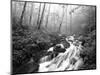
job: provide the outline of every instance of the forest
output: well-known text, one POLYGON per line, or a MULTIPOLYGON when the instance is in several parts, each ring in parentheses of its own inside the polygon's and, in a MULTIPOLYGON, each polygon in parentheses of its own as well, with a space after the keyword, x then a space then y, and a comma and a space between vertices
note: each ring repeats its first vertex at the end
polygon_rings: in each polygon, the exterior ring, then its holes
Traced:
POLYGON ((81 5, 69 4, 48 3, 41 2, 37 2, 19 1, 12 1, 11 4, 12 5, 11 10, 11 22, 12 32, 11 31, 12 38, 12 72, 13 74, 26 73, 33 73, 38 72, 39 66, 39 60, 43 57, 47 55, 51 55, 46 51, 51 47, 53 47, 57 44, 61 43, 63 38, 65 38, 69 36, 75 36, 75 40, 76 39, 82 42, 82 51, 80 51, 80 54, 79 54, 82 59, 84 63, 83 64, 78 70, 85 70, 96 69, 96 6, 81 5))

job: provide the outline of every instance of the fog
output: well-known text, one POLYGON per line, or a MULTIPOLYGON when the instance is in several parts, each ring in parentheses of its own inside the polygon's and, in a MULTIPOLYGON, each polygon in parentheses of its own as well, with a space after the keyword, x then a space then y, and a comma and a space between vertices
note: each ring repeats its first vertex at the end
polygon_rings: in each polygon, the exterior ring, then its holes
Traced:
MULTIPOLYGON (((89 6, 78 5, 74 5, 64 4, 66 5, 60 4, 52 4, 46 3, 45 6, 45 8, 42 22, 41 27, 45 27, 46 25, 47 17, 48 15, 48 18, 47 29, 51 32, 57 32, 59 28, 59 27, 61 23, 61 27, 60 30, 62 34, 65 34, 70 35, 74 33, 78 33, 82 32, 87 25, 90 25, 88 24, 91 19, 91 16, 92 18, 95 14, 95 7, 89 6), (48 11, 50 11, 49 14, 48 13, 48 11)), ((28 2, 27 2, 24 15, 23 21, 23 25, 36 26, 37 26, 37 24, 39 9, 40 3, 28 2), (30 20, 30 16, 32 16, 31 21, 30 20)), ((12 17, 16 16, 17 17, 17 21, 21 20, 20 19, 21 14, 23 9, 24 3, 25 2, 19 2, 13 1, 12 4, 12 17)), ((41 3, 40 17, 42 14, 44 3, 41 3)))
POLYGON ((62 71, 75 70, 85 70, 96 69, 96 6, 68 4, 54 3, 41 2, 29 1, 18 1, 14 0, 16 1, 12 1, 11 8, 11 20, 12 33, 11 31, 12 37, 12 44, 11 42, 12 48, 12 62, 13 74, 20 74, 40 72, 62 71))

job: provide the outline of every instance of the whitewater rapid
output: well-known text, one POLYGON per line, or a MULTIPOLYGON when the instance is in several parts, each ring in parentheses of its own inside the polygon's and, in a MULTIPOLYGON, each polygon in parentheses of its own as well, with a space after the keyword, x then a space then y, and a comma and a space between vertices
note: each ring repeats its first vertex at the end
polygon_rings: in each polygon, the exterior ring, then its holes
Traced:
MULTIPOLYGON (((74 70, 78 70, 81 65, 83 64, 83 61, 81 57, 80 56, 80 51, 82 50, 82 46, 80 41, 74 39, 74 36, 69 36, 71 37, 67 37, 65 40, 70 44, 70 47, 69 48, 65 48, 66 51, 58 54, 56 57, 54 53, 53 58, 52 60, 50 55, 45 56, 40 59, 39 69, 38 72, 44 72, 55 71, 59 71, 74 70)), ((54 47, 52 47, 48 49, 48 52, 51 52, 49 51, 53 52, 54 47)), ((64 48, 63 44, 58 44, 56 45, 61 45, 62 48, 64 48)))

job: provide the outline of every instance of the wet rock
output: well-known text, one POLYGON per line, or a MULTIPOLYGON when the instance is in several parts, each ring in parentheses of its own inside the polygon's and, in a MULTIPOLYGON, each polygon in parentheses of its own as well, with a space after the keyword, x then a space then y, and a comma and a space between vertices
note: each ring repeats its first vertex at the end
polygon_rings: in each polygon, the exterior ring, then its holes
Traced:
POLYGON ((55 46, 54 48, 54 52, 59 52, 57 53, 62 52, 64 53, 66 50, 67 49, 61 48, 61 46, 55 46))
POLYGON ((37 72, 39 67, 39 64, 38 64, 34 62, 29 62, 31 63, 27 63, 18 68, 14 74, 25 74, 37 72))
POLYGON ((44 42, 40 42, 36 44, 39 46, 40 50, 47 50, 49 47, 48 43, 44 42))

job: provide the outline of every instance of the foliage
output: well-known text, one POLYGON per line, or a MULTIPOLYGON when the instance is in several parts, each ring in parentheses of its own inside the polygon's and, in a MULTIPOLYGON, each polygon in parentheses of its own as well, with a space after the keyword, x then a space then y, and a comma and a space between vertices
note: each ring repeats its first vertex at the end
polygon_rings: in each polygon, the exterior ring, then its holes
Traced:
POLYGON ((85 58, 84 59, 84 65, 80 68, 83 69, 95 69, 96 67, 96 25, 95 20, 92 16, 92 21, 91 19, 90 24, 86 26, 84 32, 83 31, 82 36, 80 40, 83 42, 84 49, 81 53, 81 57, 85 58))
POLYGON ((34 60, 35 64, 37 64, 38 66, 39 59, 45 55, 46 54, 46 50, 52 46, 58 43, 60 39, 61 38, 59 38, 57 33, 53 33, 55 34, 46 31, 46 30, 41 28, 40 30, 36 30, 34 26, 34 29, 27 25, 20 25, 20 22, 16 22, 16 18, 13 18, 12 21, 12 51, 13 61, 12 59, 13 65, 13 73, 16 73, 17 70, 21 68, 20 67, 29 62, 31 58, 34 60))
MULTIPOLYGON (((21 22, 18 22, 16 17, 12 17, 12 57, 14 58, 12 58, 13 73, 16 73, 19 69, 20 71, 20 67, 24 66, 28 63, 29 63, 31 58, 33 59, 35 66, 38 66, 39 60, 42 56, 43 57, 46 53, 47 55, 46 50, 52 46, 53 46, 60 43, 62 38, 66 37, 66 35, 60 35, 60 30, 57 32, 50 32, 44 28, 43 29, 42 22, 45 12, 45 3, 44 5, 44 9, 43 7, 42 15, 39 15, 37 16, 40 17, 40 21, 41 22, 37 22, 37 25, 33 25, 34 26, 22 24, 23 19, 25 15, 24 14, 26 6, 24 6, 24 9, 22 15, 21 13, 22 18, 20 20, 21 22), (37 31, 37 27, 35 26, 38 26, 38 30, 37 31)), ((96 67, 96 28, 95 15, 94 15, 89 18, 91 19, 84 29, 84 31, 82 33, 75 35, 79 37, 81 36, 82 37, 78 40, 82 41, 83 51, 82 50, 80 56, 83 58, 84 64, 80 69, 95 69, 96 67)), ((61 53, 62 49, 61 51, 59 47, 59 53, 60 51, 61 53)), ((40 8, 39 8, 40 11, 42 9, 40 8)), ((74 9, 80 8, 78 7, 74 9)), ((64 18, 64 14, 63 12, 63 16, 64 18)), ((63 23, 61 21, 61 24, 60 25, 63 23)), ((62 27, 58 28, 60 29, 62 27)), ((35 72, 34 69, 33 72, 35 72)), ((63 17, 62 20, 63 22, 63 17)), ((38 21, 39 21, 39 19, 37 20, 38 21)), ((41 5, 39 6, 41 7, 41 5)), ((38 13, 40 14, 40 12, 38 13)), ((31 14, 30 16, 32 16, 31 14)), ((65 51, 64 49, 63 52, 64 51, 65 51)), ((48 20, 47 21, 48 23, 48 20)))

